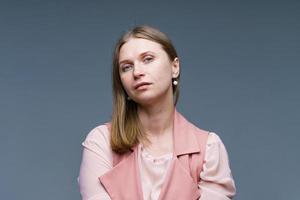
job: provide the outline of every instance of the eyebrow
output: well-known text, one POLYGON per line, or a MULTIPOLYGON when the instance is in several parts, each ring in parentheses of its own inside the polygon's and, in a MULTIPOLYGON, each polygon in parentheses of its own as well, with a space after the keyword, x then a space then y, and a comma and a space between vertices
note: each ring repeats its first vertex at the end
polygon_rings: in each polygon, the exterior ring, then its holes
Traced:
MULTIPOLYGON (((147 51, 142 53, 139 55, 140 58, 150 53, 150 54, 154 54, 155 53, 151 51, 147 51)), ((132 61, 128 59, 124 59, 126 60, 123 60, 119 62, 119 66, 124 63, 127 63, 132 61)))

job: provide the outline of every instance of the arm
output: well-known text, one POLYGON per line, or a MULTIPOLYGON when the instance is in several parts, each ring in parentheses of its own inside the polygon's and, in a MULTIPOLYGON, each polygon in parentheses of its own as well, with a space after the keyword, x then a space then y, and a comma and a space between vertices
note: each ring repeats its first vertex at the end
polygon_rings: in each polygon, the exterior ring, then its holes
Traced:
POLYGON ((110 148, 109 139, 109 134, 107 129, 105 125, 99 126, 92 130, 87 136, 85 140, 82 144, 84 148, 83 149, 82 158, 78 180, 81 195, 83 200, 110 200, 109 196, 101 184, 98 178, 100 176, 108 171, 112 168, 112 153, 110 148))
POLYGON ((228 200, 232 199, 236 192, 235 184, 230 169, 228 155, 225 147, 220 138, 214 133, 210 133, 208 139, 206 147, 205 157, 205 161, 204 163, 202 172, 200 174, 201 180, 199 184, 200 189, 202 194, 200 200, 228 200))

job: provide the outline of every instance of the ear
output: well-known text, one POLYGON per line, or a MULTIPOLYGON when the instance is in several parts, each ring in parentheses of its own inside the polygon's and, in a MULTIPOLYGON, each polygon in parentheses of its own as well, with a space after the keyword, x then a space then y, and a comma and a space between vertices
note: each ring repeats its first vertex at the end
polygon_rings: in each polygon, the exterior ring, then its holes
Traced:
POLYGON ((179 76, 180 72, 180 65, 179 58, 177 57, 173 60, 172 65, 172 78, 177 78, 179 76))

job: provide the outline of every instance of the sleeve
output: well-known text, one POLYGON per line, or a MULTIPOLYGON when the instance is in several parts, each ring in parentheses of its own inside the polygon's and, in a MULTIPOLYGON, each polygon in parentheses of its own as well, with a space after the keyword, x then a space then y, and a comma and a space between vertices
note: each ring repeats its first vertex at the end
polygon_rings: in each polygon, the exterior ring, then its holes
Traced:
POLYGON ((97 127, 90 132, 82 144, 83 148, 82 158, 78 180, 79 187, 81 195, 83 200, 110 200, 110 197, 101 184, 98 178, 100 176, 108 171, 112 168, 112 152, 110 146, 107 126, 103 125, 97 127))
POLYGON ((206 148, 204 164, 203 169, 200 175, 201 180, 199 184, 199 187, 201 191, 201 196, 200 200, 229 200, 233 198, 236 192, 235 184, 231 173, 228 156, 226 149, 224 145, 221 140, 217 134, 211 132, 208 137, 206 148))

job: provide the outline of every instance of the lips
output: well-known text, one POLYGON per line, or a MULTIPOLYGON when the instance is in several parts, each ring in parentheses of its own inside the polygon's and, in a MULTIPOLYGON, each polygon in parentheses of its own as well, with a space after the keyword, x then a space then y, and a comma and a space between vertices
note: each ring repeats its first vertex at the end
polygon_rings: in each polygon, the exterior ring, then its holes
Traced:
POLYGON ((138 89, 143 86, 147 85, 151 85, 151 83, 147 82, 140 82, 142 83, 137 83, 139 84, 134 85, 134 89, 138 89))

